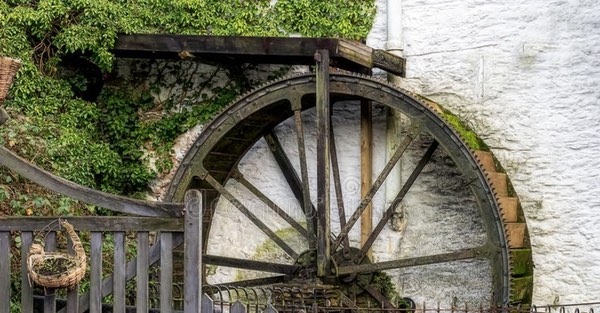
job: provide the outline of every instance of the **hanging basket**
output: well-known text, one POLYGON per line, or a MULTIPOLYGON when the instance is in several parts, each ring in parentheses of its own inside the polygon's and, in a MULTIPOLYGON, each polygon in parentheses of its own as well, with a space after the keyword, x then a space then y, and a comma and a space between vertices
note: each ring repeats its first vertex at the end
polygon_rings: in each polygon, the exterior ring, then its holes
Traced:
POLYGON ((21 65, 21 61, 17 59, 5 57, 0 57, 0 106, 6 98, 9 89, 12 84, 15 75, 21 65))
MULTIPOLYGON (((74 230, 73 226, 65 220, 59 219, 55 226, 59 225, 63 227, 70 238, 74 253, 74 255, 62 252, 46 252, 41 244, 37 243, 32 244, 29 251, 27 259, 27 266, 30 282, 34 282, 39 285, 46 288, 72 288, 78 284, 85 274, 87 262, 85 253, 80 239, 74 230)), ((44 235, 53 230, 52 224, 45 228, 40 234, 44 233, 44 235)))

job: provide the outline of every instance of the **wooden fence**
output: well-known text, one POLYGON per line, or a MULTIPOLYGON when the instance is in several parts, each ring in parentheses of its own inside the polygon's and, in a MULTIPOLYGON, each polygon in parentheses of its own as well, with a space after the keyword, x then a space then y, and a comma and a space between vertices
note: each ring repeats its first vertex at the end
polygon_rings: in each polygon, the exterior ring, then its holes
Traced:
MULTIPOLYGON (((20 305, 20 312, 31 313, 38 310, 37 303, 42 302, 43 312, 57 312, 68 313, 85 312, 96 313, 103 312, 103 307, 110 307, 110 311, 117 313, 124 313, 135 307, 135 312, 149 312, 151 304, 149 295, 150 285, 150 271, 152 264, 158 266, 159 306, 160 312, 173 312, 173 250, 182 244, 185 261, 183 265, 183 312, 188 313, 200 311, 201 287, 201 215, 202 197, 199 191, 191 190, 186 194, 184 218, 172 217, 134 217, 130 216, 108 217, 62 217, 70 222, 85 240, 83 245, 88 245, 88 262, 89 266, 85 281, 90 286, 85 293, 79 293, 79 287, 66 292, 66 301, 57 301, 57 290, 44 290, 30 284, 27 272, 26 258, 30 247, 39 231, 58 218, 54 217, 0 217, 0 313, 11 313, 11 296, 16 297, 11 288, 11 277, 11 263, 20 261, 20 302, 12 305, 20 305), (127 292, 135 281, 135 290, 134 303, 127 303, 127 292), (103 259, 103 247, 112 247, 112 260, 103 259), (112 274, 103 277, 103 268, 112 268, 112 274), (128 247, 134 246, 135 255, 127 255, 128 247), (21 260, 12 260, 18 256, 21 260), (150 240, 156 236, 158 240, 150 240)), ((57 237, 55 232, 48 232, 44 239, 46 251, 56 250, 57 245, 57 237)))

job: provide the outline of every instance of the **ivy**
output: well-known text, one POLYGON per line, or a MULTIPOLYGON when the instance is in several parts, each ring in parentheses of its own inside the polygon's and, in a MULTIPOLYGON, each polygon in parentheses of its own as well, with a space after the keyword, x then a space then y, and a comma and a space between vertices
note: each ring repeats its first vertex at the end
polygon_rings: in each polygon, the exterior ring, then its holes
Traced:
MULTIPOLYGON (((326 36, 356 39, 364 38, 369 30, 374 16, 374 1, 318 0, 283 0, 231 1, 227 3, 215 0, 135 0, 0 0, 0 55, 21 58, 23 64, 5 105, 13 117, 21 117, 0 129, 0 139, 20 154, 52 172, 83 185, 109 192, 143 197, 150 180, 171 168, 171 148, 175 139, 190 128, 209 120, 240 93, 252 87, 256 82, 250 81, 248 73, 252 68, 237 68, 217 69, 205 76, 203 85, 195 84, 198 64, 145 64, 146 69, 138 68, 136 74, 148 81, 122 81, 111 72, 116 60, 110 52, 118 33, 163 33, 231 35, 284 36, 297 32, 305 36, 326 36), (74 54, 101 70, 106 84, 98 98, 85 100, 82 96, 90 85, 89 78, 68 67, 68 61, 74 54), (155 158, 156 168, 148 167, 150 158, 155 158), (156 112, 159 118, 147 118, 156 112), (177 77, 176 81, 169 81, 169 77, 177 77)), ((3 195, 0 205, 2 211, 11 215, 16 200, 3 195)), ((46 200, 44 207, 62 207, 57 203, 46 200)))

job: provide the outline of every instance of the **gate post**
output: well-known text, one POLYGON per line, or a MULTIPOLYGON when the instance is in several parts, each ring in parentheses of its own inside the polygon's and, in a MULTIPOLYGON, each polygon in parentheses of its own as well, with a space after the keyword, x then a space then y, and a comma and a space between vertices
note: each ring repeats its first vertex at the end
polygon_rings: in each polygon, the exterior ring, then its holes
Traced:
POLYGON ((185 195, 185 215, 184 238, 184 313, 199 313, 202 296, 202 251, 201 247, 202 241, 202 196, 199 190, 188 190, 185 195))

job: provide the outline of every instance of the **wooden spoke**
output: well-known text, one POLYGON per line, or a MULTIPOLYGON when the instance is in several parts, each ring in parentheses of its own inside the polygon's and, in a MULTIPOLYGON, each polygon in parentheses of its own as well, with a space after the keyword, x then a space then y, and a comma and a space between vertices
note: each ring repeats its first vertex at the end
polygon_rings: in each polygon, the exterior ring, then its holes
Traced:
MULTIPOLYGON (((274 276, 254 279, 253 279, 220 283, 215 286, 225 286, 246 287, 253 287, 283 283, 291 279, 291 276, 283 275, 274 276)), ((210 290, 211 285, 205 288, 210 290)))
POLYGON ((257 217, 245 206, 239 201, 223 186, 213 177, 209 174, 203 179, 222 195, 232 204, 253 223, 260 229, 283 250, 291 257, 294 259, 297 259, 298 255, 285 241, 269 228, 257 217))
MULTIPOLYGON (((335 136, 334 132, 333 127, 330 127, 330 146, 331 166, 333 175, 334 185, 336 196, 336 200, 338 213, 340 226, 343 228, 346 224, 345 208, 344 203, 343 192, 341 183, 341 179, 339 169, 339 165, 337 155, 337 150, 335 140, 335 136)), ((342 245, 349 248, 349 241, 346 235, 342 241, 342 245)))
MULTIPOLYGON (((264 138, 269 146, 269 147, 291 190, 305 213, 308 231, 307 232, 309 240, 309 248, 312 244, 313 249, 315 245, 315 241, 314 222, 310 215, 306 215, 303 188, 303 184, 296 172, 277 137, 273 132, 270 132, 264 136, 264 138)), ((316 211, 309 198, 309 211, 314 212, 316 211)))
POLYGON ((434 140, 411 174, 398 193, 394 200, 387 209, 371 234, 362 247, 360 255, 364 257, 388 221, 392 216, 395 209, 398 206, 412 186, 420 174, 423 169, 431 159, 439 144, 434 140))
POLYGON ((482 246, 483 247, 467 249, 448 253, 403 259, 369 264, 362 264, 343 267, 339 267, 338 274, 340 275, 366 273, 401 268, 420 266, 462 260, 477 258, 482 250, 486 249, 488 247, 482 246))
POLYGON ((283 219, 288 222, 288 224, 306 238, 308 238, 308 234, 306 229, 296 221, 288 214, 276 204, 272 201, 255 186, 249 182, 240 171, 236 169, 233 174, 232 177, 239 182, 246 188, 276 213, 283 219))
POLYGON ((309 233, 309 248, 314 249, 316 246, 316 235, 315 210, 312 204, 310 194, 309 183, 305 145, 303 125, 301 111, 300 109, 294 111, 294 119, 297 138, 298 151, 299 157, 301 174, 302 198, 301 205, 307 218, 307 225, 309 233))
POLYGON ((211 255, 203 255, 202 261, 207 264, 243 269, 252 270, 275 273, 284 274, 290 275, 295 273, 301 266, 296 265, 284 264, 251 260, 245 259, 240 259, 221 256, 211 255))
POLYGON ((337 249, 342 241, 348 236, 348 233, 359 219, 368 204, 370 204, 373 197, 377 192, 406 149, 420 132, 421 128, 420 122, 416 127, 411 130, 408 135, 404 138, 395 152, 379 175, 366 195, 361 201, 359 205, 350 218, 345 226, 341 230, 332 247, 333 251, 337 249))

